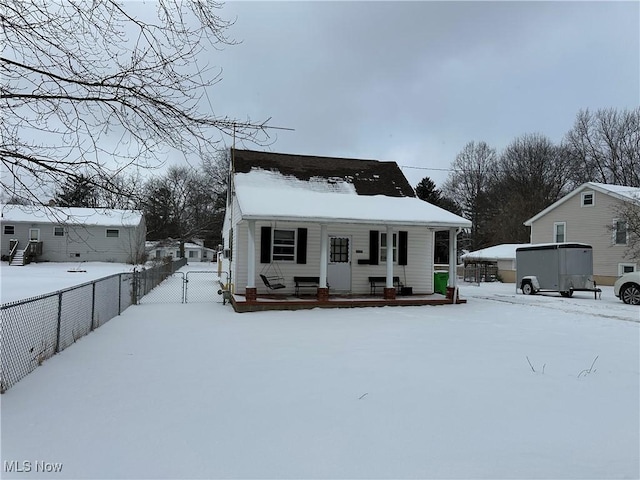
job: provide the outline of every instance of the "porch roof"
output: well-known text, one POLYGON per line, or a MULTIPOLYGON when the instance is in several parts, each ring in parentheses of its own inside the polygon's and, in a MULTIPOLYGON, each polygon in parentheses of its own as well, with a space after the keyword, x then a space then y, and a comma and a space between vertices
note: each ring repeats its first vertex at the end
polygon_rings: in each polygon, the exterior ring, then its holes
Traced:
POLYGON ((347 223, 407 225, 423 226, 435 228, 471 227, 470 221, 429 203, 414 197, 392 197, 381 195, 358 195, 353 189, 335 182, 328 183, 303 181, 267 171, 254 170, 249 173, 237 173, 235 177, 235 189, 242 219, 249 220, 268 220, 299 221, 319 223, 347 223))

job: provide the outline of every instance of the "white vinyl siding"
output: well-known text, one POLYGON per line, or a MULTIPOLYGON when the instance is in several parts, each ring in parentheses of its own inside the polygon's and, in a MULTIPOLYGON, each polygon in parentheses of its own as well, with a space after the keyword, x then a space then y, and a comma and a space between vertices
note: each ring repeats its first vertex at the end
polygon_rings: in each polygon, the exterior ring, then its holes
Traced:
MULTIPOLYGON (((255 251, 256 259, 256 274, 267 273, 277 268, 284 278, 282 283, 287 286, 278 293, 290 294, 294 292, 293 276, 319 276, 320 268, 320 225, 300 222, 266 222, 256 221, 255 251), (299 264, 295 261, 274 261, 270 264, 260 264, 261 226, 269 226, 273 229, 294 230, 307 227, 307 264, 299 264)), ((404 285, 412 287, 414 294, 433 294, 433 231, 425 227, 397 227, 393 232, 408 231, 408 265, 404 266, 395 265, 393 275, 399 277, 404 285)), ((351 238, 351 292, 355 294, 369 294, 370 288, 368 276, 386 276, 386 263, 377 265, 359 264, 358 260, 369 260, 369 232, 373 230, 380 231, 387 228, 382 225, 363 225, 329 224, 327 230, 328 236, 343 236, 351 238)), ((248 229, 246 221, 234 226, 234 250, 232 266, 235 289, 237 293, 243 293, 247 283, 247 261, 248 229)), ((259 294, 270 293, 257 275, 255 282, 259 294)))
MULTIPOLYGON (((593 247, 594 269, 594 276, 607 277, 608 284, 612 284, 618 274, 618 263, 630 263, 632 259, 626 257, 627 245, 614 245, 612 238, 612 221, 621 205, 621 201, 603 193, 597 192, 596 204, 591 208, 582 208, 580 194, 575 195, 534 222, 531 227, 531 243, 544 243, 553 242, 554 223, 561 222, 566 222, 565 241, 587 243, 593 247)), ((600 279, 600 283, 604 280, 600 279)))

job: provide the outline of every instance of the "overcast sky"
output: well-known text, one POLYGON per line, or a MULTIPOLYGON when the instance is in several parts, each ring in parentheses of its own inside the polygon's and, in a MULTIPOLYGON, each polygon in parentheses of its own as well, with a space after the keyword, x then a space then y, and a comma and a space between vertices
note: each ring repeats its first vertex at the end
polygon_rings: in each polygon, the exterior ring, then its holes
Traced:
POLYGON ((216 115, 260 121, 272 116, 271 125, 293 128, 293 132, 272 132, 278 140, 266 149, 277 152, 397 161, 412 185, 428 175, 441 186, 454 159, 468 141, 485 141, 500 151, 518 135, 541 132, 557 144, 572 126, 579 109, 634 108, 640 104, 640 2, 512 2, 228 2, 220 12, 225 19, 238 18, 229 33, 242 44, 211 52, 207 61, 223 68, 222 81, 208 92, 216 115))

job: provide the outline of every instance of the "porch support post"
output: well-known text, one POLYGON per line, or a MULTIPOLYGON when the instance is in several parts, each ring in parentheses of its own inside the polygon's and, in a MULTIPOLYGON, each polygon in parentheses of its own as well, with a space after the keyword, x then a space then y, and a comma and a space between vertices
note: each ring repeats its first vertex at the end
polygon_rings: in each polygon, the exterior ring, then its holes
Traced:
POLYGON ((447 298, 451 299, 454 304, 457 300, 456 296, 457 278, 457 228, 449 228, 449 274, 447 292, 447 298))
POLYGON ((321 224, 320 233, 320 269, 319 284, 317 292, 317 297, 319 301, 328 301, 329 295, 329 289, 327 283, 328 250, 328 245, 327 224, 321 224))
POLYGON ((384 290, 384 299, 396 299, 396 293, 393 282, 393 231, 390 225, 387 225, 386 230, 386 286, 384 290))
POLYGON ((256 268, 255 267, 255 220, 248 220, 248 239, 247 262, 247 281, 245 295, 247 302, 254 302, 257 298, 257 289, 255 285, 256 268))

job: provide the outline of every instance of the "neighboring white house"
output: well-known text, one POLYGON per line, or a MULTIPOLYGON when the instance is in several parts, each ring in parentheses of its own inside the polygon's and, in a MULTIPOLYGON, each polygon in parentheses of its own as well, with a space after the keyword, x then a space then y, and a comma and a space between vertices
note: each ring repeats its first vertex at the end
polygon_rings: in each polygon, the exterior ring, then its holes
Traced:
POLYGON ((640 209, 640 188, 587 182, 525 222, 531 229, 531 243, 568 242, 578 242, 590 244, 593 248, 594 279, 598 284, 612 285, 617 277, 624 273, 638 269, 640 260, 628 257, 629 232, 620 211, 627 205, 635 203, 640 209))
POLYGON ((465 280, 468 275, 473 275, 475 281, 489 281, 495 279, 490 277, 494 275, 504 282, 513 283, 516 281, 516 248, 527 246, 531 244, 502 244, 463 254, 461 258, 465 266, 465 280), (476 271, 472 271, 475 267, 476 271))
POLYGON ((223 228, 224 246, 231 260, 231 281, 237 293, 245 293, 248 301, 271 291, 260 276, 277 276, 282 287, 277 293, 294 293, 295 277, 314 277, 319 280, 317 294, 319 300, 326 300, 329 293, 368 295, 373 291, 370 277, 382 277, 384 281, 377 292, 384 292, 385 299, 395 299, 397 279, 415 294, 430 294, 434 292, 434 236, 436 231, 445 230, 452 232, 451 256, 449 281, 451 286, 455 286, 456 234, 459 229, 470 227, 470 221, 419 199, 395 162, 388 162, 281 154, 231 149, 232 162, 227 209, 223 228))
MULTIPOLYGON (((171 239, 156 241, 146 241, 146 249, 149 260, 160 259, 171 256, 175 259, 180 258, 180 240, 171 239)), ((194 239, 193 242, 185 242, 184 247, 185 256, 189 262, 211 262, 216 260, 216 250, 204 246, 204 242, 200 240, 194 239)))
POLYGON ((1 250, 2 258, 11 260, 11 265, 21 265, 26 261, 50 261, 54 262, 91 261, 137 263, 143 260, 145 243, 146 227, 143 215, 138 211, 92 208, 7 205, 1 205, 1 224, 2 235, 1 250))

